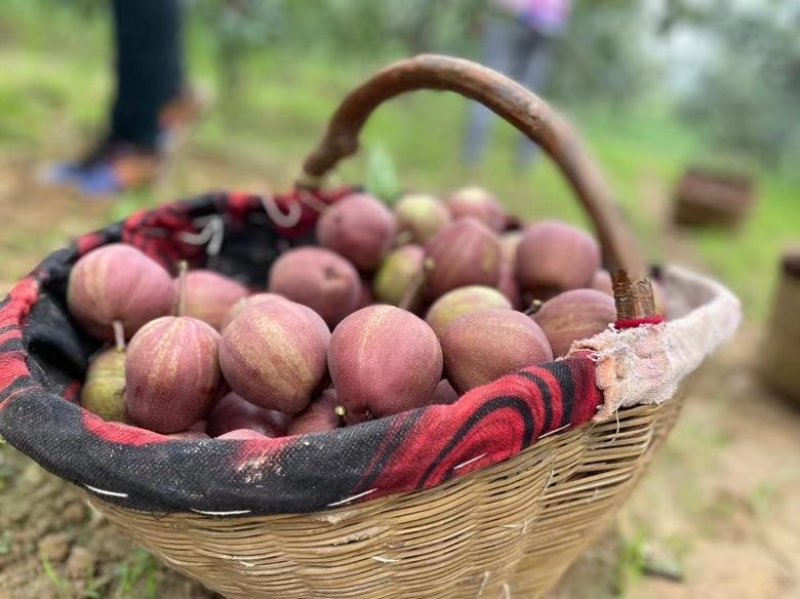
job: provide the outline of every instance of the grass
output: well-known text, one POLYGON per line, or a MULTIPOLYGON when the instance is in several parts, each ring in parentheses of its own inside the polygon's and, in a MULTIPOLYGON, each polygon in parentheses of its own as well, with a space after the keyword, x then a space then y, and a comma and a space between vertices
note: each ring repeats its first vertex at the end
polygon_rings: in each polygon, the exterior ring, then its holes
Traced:
POLYGON ((725 281, 733 287, 742 299, 747 313, 759 321, 767 315, 770 307, 770 298, 776 286, 779 273, 778 256, 788 248, 800 249, 800 185, 785 178, 767 175, 760 179, 760 202, 751 218, 733 240, 727 235, 717 232, 708 232, 698 235, 699 246, 710 267, 725 281))
POLYGON ((11 553, 12 547, 12 537, 10 531, 5 531, 0 537, 0 556, 7 555, 11 553))
POLYGON ((619 596, 623 598, 628 596, 631 591, 637 587, 643 577, 647 560, 647 553, 648 535, 640 532, 630 539, 623 540, 619 560, 617 564, 617 584, 619 596))
POLYGON ((159 580, 158 575, 158 564, 153 556, 144 550, 137 549, 130 558, 119 566, 117 583, 113 596, 122 599, 130 596, 135 590, 139 589, 142 596, 152 599, 158 597, 159 580))
POLYGON ((47 558, 42 557, 41 561, 44 572, 54 589, 57 595, 61 599, 69 599, 72 597, 71 586, 68 581, 59 574, 47 558))
POLYGON ((8 481, 14 476, 12 471, 5 462, 3 456, 4 450, 7 446, 7 442, 0 436, 0 494, 5 490, 8 481))

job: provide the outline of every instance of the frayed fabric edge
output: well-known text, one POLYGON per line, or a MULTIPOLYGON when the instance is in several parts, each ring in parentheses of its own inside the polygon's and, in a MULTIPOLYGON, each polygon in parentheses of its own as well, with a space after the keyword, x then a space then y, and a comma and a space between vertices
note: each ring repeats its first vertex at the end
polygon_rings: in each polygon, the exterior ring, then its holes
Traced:
POLYGON ((701 364, 703 360, 733 335, 741 322, 741 306, 739 301, 727 288, 715 281, 679 267, 669 267, 664 270, 669 289, 679 301, 690 308, 684 315, 660 324, 645 324, 638 327, 619 330, 613 327, 589 339, 574 342, 568 356, 589 351, 596 365, 596 385, 603 392, 604 401, 594 418, 593 422, 604 422, 613 418, 620 408, 639 405, 664 403, 675 395, 681 382, 701 364))

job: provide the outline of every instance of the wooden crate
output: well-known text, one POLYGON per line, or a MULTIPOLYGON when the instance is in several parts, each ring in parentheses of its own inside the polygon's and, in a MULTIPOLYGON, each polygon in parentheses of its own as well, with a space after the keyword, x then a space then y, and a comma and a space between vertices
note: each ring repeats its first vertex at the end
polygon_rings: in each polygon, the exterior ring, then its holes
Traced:
POLYGON ((676 189, 674 197, 674 222, 678 225, 692 227, 714 227, 735 228, 745 220, 757 200, 757 193, 753 181, 747 176, 695 168, 689 168, 684 174, 676 189))

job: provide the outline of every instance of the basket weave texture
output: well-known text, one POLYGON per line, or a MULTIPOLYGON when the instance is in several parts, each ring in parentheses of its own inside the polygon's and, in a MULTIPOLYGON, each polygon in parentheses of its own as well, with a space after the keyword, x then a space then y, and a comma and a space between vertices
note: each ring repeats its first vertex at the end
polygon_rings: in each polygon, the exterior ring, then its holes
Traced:
POLYGON ((431 490, 308 515, 293 515, 222 519, 190 514, 152 514, 124 509, 90 496, 89 501, 127 534, 175 568, 229 598, 340 599, 538 597, 545 593, 579 554, 601 532, 630 493, 647 464, 676 421, 682 402, 681 394, 668 403, 620 410, 619 420, 590 425, 544 439, 515 458, 431 490))

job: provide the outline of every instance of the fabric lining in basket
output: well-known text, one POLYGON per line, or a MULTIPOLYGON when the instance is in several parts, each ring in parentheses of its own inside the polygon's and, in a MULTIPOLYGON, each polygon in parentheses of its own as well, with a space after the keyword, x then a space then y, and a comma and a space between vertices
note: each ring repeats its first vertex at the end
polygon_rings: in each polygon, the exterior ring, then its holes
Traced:
MULTIPOLYGON (((280 228, 264 212, 262 197, 216 194, 193 201, 172 204, 79 239, 71 248, 54 253, 0 305, 0 434, 51 471, 101 497, 129 508, 159 512, 194 512, 223 515, 303 513, 425 489, 512 458, 549 433, 612 417, 620 406, 662 402, 673 394, 679 381, 732 332, 738 322, 738 303, 723 287, 686 272, 670 270, 667 278, 674 290, 676 315, 686 314, 668 323, 604 333, 574 346, 571 357, 539 367, 531 367, 467 393, 453 406, 433 406, 324 434, 251 441, 180 441, 137 428, 104 421, 75 405, 88 358, 98 345, 81 332, 67 312, 64 297, 70 267, 80 255, 104 243, 123 241, 134 244, 172 270, 181 257, 201 265, 208 259, 203 246, 187 242, 188 236, 200 236, 210 217, 224 218, 226 235, 213 259, 218 269, 251 284, 264 284, 269 265, 280 252, 293 245, 311 243, 315 210, 308 209, 291 228, 280 228)), ((328 204, 350 192, 346 189, 317 197, 328 204)), ((297 197, 278 197, 277 208, 299 202, 297 197)))
MULTIPOLYGON (((454 406, 432 406, 324 434, 251 441, 176 440, 138 428, 106 422, 75 405, 90 354, 98 347, 71 319, 64 300, 70 267, 80 255, 102 244, 121 240, 134 244, 172 270, 181 257, 201 265, 207 257, 186 236, 200 236, 210 216, 222 216, 227 234, 214 260, 219 269, 252 284, 263 284, 271 260, 289 246, 312 242, 313 210, 290 229, 281 228, 265 215, 261 197, 218 194, 136 215, 122 223, 79 239, 71 248, 53 254, 0 305, 0 435, 51 471, 101 497, 130 508, 159 512, 195 512, 220 515, 302 513, 429 488, 514 457, 546 433, 576 426, 592 420, 603 398, 594 381, 594 364, 586 355, 527 369, 466 393, 454 406)), ((317 198, 328 204, 350 191, 343 190, 317 198)), ((279 198, 275 206, 289 208, 297 197, 279 198)))

